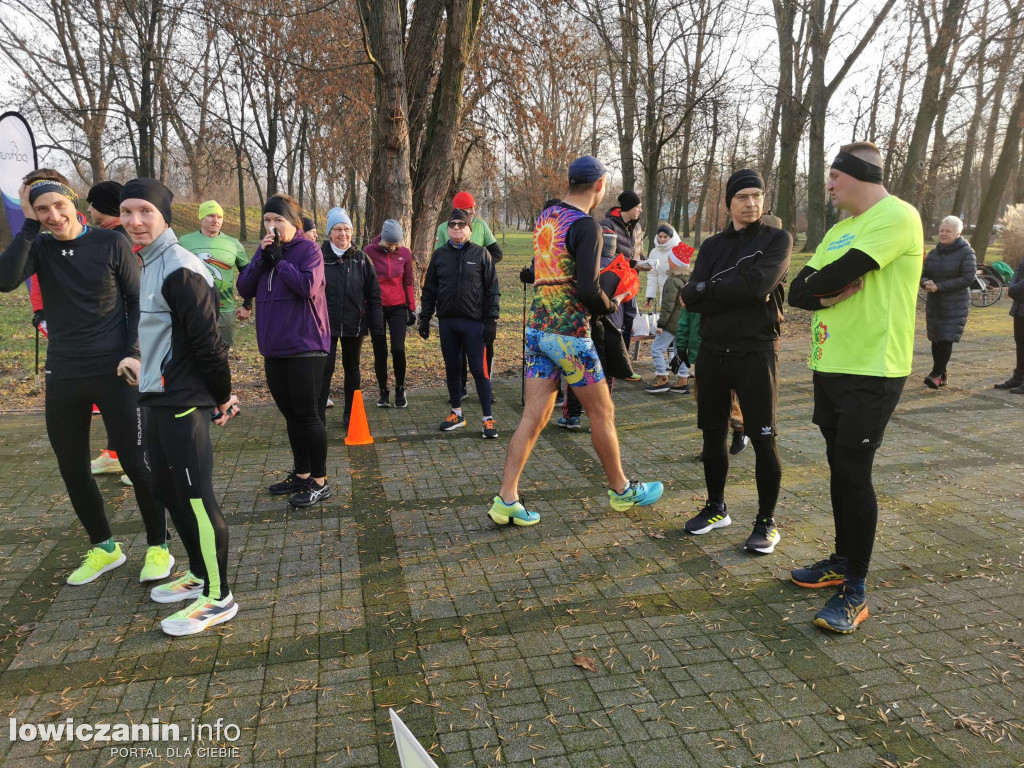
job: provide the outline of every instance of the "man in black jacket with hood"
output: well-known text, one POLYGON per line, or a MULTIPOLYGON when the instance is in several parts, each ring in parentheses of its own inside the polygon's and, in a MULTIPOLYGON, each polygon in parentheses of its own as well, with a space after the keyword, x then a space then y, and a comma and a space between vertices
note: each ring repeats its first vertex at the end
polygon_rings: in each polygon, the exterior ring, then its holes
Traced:
POLYGON ((785 282, 788 274, 792 244, 790 233, 762 222, 764 181, 757 171, 742 168, 730 177, 726 190, 726 204, 732 219, 724 230, 705 241, 699 251, 691 279, 681 292, 686 311, 700 313, 701 353, 697 370, 698 398, 698 425, 703 432, 704 469, 708 498, 703 510, 685 524, 686 532, 702 535, 731 523, 723 496, 728 469, 727 441, 732 389, 736 394, 743 412, 745 431, 755 446, 755 475, 758 493, 758 512, 752 533, 744 545, 747 550, 768 555, 781 538, 773 520, 781 482, 781 463, 776 443, 778 357, 785 282))

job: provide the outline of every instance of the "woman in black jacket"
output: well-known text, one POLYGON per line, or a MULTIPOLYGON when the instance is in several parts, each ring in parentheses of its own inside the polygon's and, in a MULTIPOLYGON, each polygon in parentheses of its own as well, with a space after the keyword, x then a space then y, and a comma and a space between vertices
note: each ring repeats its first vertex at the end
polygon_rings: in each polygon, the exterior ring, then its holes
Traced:
POLYGON ((1016 267, 1008 289, 1008 295, 1013 301, 1009 314, 1013 319, 1014 338, 1016 351, 1016 367, 1008 380, 994 386, 998 389, 1006 389, 1015 394, 1024 394, 1024 259, 1016 267))
POLYGON ((486 362, 486 344, 494 342, 499 314, 499 288, 492 258, 486 249, 470 242, 471 217, 464 210, 454 209, 448 220, 449 241, 432 254, 423 282, 419 334, 424 340, 429 338, 431 317, 436 311, 452 412, 440 425, 441 431, 450 431, 466 425, 461 406, 462 392, 461 365, 464 350, 468 358, 470 370, 474 378, 483 416, 482 437, 489 440, 498 436, 491 410, 492 403, 491 388, 486 362))
POLYGON ((951 356, 952 345, 960 340, 967 320, 970 301, 969 287, 976 277, 976 255, 962 235, 963 222, 955 216, 946 216, 939 227, 938 245, 928 253, 924 261, 921 284, 927 293, 926 310, 927 338, 931 341, 933 364, 931 372, 924 380, 925 385, 934 390, 947 384, 946 367, 951 356))
POLYGON ((360 361, 362 344, 368 332, 375 338, 385 335, 379 282, 371 260, 366 254, 352 244, 352 223, 342 208, 332 208, 327 215, 328 239, 322 245, 325 266, 326 294, 331 340, 331 345, 324 371, 324 377, 320 392, 319 409, 321 420, 326 423, 326 410, 330 384, 336 365, 337 351, 340 345, 344 378, 344 405, 343 428, 348 429, 354 392, 361 388, 360 361))

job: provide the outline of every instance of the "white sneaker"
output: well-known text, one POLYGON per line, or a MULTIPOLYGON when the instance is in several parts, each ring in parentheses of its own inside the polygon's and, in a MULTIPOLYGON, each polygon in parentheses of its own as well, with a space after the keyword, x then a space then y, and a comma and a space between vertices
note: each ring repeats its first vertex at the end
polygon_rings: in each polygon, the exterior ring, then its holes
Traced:
POLYGON ((122 474, 123 470, 118 458, 111 456, 111 452, 107 449, 103 449, 98 457, 91 461, 91 473, 95 475, 104 474, 122 474))
POLYGON ((174 614, 160 621, 161 628, 166 634, 174 636, 183 636, 196 634, 211 626, 229 621, 237 614, 238 605, 231 594, 219 601, 203 596, 196 599, 193 603, 174 614))
POLYGON ((329 408, 333 408, 335 404, 331 398, 328 398, 326 403, 326 407, 329 408))
POLYGON ((133 483, 129 477, 125 474, 120 475, 120 481, 122 485, 129 487, 133 487, 133 483))
POLYGON ((185 575, 171 582, 154 587, 150 592, 150 596, 153 601, 159 603, 170 603, 188 599, 195 599, 203 595, 204 582, 193 575, 189 570, 185 575))

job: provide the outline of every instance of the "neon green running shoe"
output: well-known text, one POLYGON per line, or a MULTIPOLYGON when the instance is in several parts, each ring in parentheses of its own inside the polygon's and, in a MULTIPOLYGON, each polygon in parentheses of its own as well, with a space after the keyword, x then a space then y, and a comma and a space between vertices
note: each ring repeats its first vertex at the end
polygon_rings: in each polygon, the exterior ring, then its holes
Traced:
POLYGON ((147 551, 146 560, 139 577, 140 582, 156 581, 161 580, 169 576, 173 567, 175 560, 168 550, 161 546, 150 546, 147 551))
POLYGON ((193 575, 191 571, 187 571, 185 575, 171 582, 154 587, 150 592, 150 596, 153 601, 159 603, 170 603, 188 599, 192 600, 202 596, 204 585, 204 581, 193 575))
POLYGON ((181 636, 196 634, 211 626, 228 621, 236 615, 238 610, 238 605, 230 593, 226 598, 218 601, 206 596, 201 596, 188 606, 160 622, 162 630, 168 635, 181 636))
POLYGON ((67 584, 75 586, 84 585, 95 580, 101 575, 118 567, 126 561, 119 544, 115 544, 114 552, 108 553, 100 547, 93 547, 87 554, 82 565, 68 577, 67 584))
POLYGON ((511 504, 505 504, 499 495, 494 497, 493 503, 487 514, 497 524, 504 525, 511 523, 521 526, 530 526, 540 522, 540 517, 538 513, 528 511, 519 500, 511 504))

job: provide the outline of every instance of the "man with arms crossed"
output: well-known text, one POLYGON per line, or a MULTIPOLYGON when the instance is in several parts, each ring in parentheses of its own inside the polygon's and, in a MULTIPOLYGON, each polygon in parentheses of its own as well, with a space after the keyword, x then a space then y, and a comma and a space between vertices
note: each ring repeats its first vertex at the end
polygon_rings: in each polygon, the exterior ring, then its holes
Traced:
POLYGON ((873 458, 911 370, 918 283, 922 272, 923 234, 919 213, 907 203, 889 194, 882 184, 882 159, 876 145, 866 141, 842 146, 831 167, 827 188, 836 207, 852 215, 831 227, 807 265, 794 280, 789 293, 790 305, 813 311, 809 365, 813 372, 814 396, 813 421, 823 433, 831 476, 831 500, 835 525, 835 553, 811 566, 790 571, 792 582, 807 588, 840 587, 813 619, 817 627, 841 633, 852 633, 867 616, 866 579, 877 526, 878 506, 872 480, 873 458))

